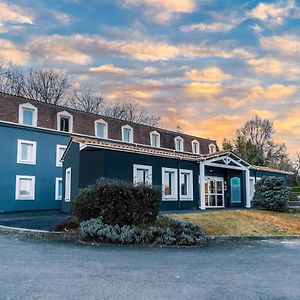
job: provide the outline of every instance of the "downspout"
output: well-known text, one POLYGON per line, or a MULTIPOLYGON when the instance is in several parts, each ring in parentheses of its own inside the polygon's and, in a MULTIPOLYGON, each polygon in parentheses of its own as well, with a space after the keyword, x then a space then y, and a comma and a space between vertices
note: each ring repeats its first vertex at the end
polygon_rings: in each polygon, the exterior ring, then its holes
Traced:
POLYGON ((181 189, 180 176, 181 160, 183 158, 179 158, 181 159, 177 160, 177 178, 178 176, 177 180, 178 184, 177 185, 178 190, 177 193, 177 209, 180 210, 181 208, 181 204, 180 197, 181 189))

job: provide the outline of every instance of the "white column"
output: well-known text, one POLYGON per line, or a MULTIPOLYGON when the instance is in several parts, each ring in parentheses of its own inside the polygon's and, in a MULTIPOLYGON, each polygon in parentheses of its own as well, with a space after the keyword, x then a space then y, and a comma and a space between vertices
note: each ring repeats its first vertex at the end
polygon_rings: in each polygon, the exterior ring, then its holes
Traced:
POLYGON ((203 211, 205 208, 205 164, 204 162, 200 162, 199 170, 200 172, 200 207, 203 211))
POLYGON ((245 181, 246 193, 246 208, 250 208, 251 207, 250 192, 250 171, 248 167, 245 171, 245 179, 246 183, 245 181))

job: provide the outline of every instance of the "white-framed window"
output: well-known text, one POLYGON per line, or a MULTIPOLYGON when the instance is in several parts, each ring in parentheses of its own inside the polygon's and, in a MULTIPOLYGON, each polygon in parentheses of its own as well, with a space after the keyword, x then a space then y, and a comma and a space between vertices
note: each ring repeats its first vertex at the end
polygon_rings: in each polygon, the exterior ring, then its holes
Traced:
POLYGON ((58 176, 55 181, 55 200, 62 200, 62 178, 58 178, 58 176))
POLYGON ((199 141, 195 140, 193 140, 192 143, 192 153, 196 154, 200 154, 200 146, 199 141))
POLYGON ((73 132, 73 116, 69 113, 65 111, 57 113, 57 130, 67 132, 73 132))
POLYGON ((15 196, 16 200, 34 200, 35 198, 35 176, 16 175, 16 194, 15 196))
POLYGON ((216 145, 212 143, 210 144, 209 145, 209 153, 212 154, 212 153, 216 153, 216 145))
POLYGON ((133 129, 132 127, 128 125, 124 125, 123 127, 122 125, 122 141, 130 143, 133 143, 133 129))
POLYGON ((71 198, 71 167, 70 167, 66 169, 65 178, 65 198, 64 196, 65 202, 70 202, 71 198))
POLYGON ((177 169, 169 168, 162 168, 162 200, 167 201, 172 201, 177 200, 178 192, 178 180, 177 175, 178 177, 177 169))
POLYGON ((180 169, 180 198, 181 200, 192 201, 193 199, 193 172, 192 170, 180 169))
POLYGON ((36 143, 35 141, 19 140, 18 139, 17 156, 17 163, 24 164, 36 164, 36 143))
POLYGON ((179 136, 175 138, 175 150, 178 151, 182 151, 180 152, 184 151, 184 146, 183 142, 184 142, 182 137, 179 136))
POLYGON ((62 167, 62 164, 61 159, 67 147, 66 145, 57 145, 56 148, 56 166, 58 167, 62 167))
POLYGON ((94 123, 95 129, 95 135, 98 139, 99 138, 107 139, 108 135, 108 126, 107 122, 101 119, 100 120, 96 120, 94 123))
POLYGON ((152 186, 152 166, 140 165, 134 164, 133 167, 133 180, 134 184, 143 184, 152 186))
POLYGON ((19 105, 19 123, 24 125, 37 127, 37 115, 38 111, 37 107, 36 107, 29 103, 27 103, 19 105))
POLYGON ((156 131, 152 131, 150 134, 150 143, 152 147, 160 147, 160 134, 156 131))

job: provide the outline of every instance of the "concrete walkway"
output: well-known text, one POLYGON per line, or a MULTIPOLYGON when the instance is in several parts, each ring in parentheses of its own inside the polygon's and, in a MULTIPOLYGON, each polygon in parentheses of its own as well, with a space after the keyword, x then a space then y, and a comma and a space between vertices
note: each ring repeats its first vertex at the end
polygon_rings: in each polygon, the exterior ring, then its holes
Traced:
POLYGON ((134 299, 233 299, 299 299, 300 291, 300 240, 276 241, 265 241, 199 248, 162 248, 107 246, 96 247, 77 244, 50 242, 0 235, 0 280, 1 300, 16 299, 41 299, 46 300, 65 299, 134 299))
POLYGON ((5 226, 22 228, 42 230, 52 230, 55 226, 57 224, 61 222, 66 219, 69 215, 61 212, 61 211, 37 211, 33 212, 26 212, 4 213, 0 213, 0 224, 5 226))

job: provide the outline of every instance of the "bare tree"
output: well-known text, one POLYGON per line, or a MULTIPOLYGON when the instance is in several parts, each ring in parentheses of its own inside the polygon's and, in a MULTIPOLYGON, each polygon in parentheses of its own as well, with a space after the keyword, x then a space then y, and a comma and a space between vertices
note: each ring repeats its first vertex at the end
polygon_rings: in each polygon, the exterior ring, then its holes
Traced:
POLYGON ((84 111, 89 113, 100 114, 101 111, 103 106, 103 97, 101 96, 90 87, 87 87, 82 89, 73 91, 73 95, 69 103, 71 107, 79 110, 84 111))
POLYGON ((151 126, 155 126, 159 123, 160 118, 150 114, 144 109, 138 105, 133 103, 123 103, 119 102, 113 106, 109 106, 105 108, 104 113, 106 116, 137 123, 141 124, 145 124, 151 126))
POLYGON ((12 64, 6 67, 5 67, 3 63, 0 67, 0 91, 6 93, 18 96, 23 96, 24 73, 18 68, 12 64))
POLYGON ((296 154, 296 158, 293 165, 294 168, 293 172, 294 170, 295 175, 295 179, 298 186, 300 185, 300 154, 298 151, 296 154))
POLYGON ((24 76, 23 87, 23 96, 27 97, 27 98, 41 101, 46 103, 50 103, 56 105, 61 104, 65 99, 68 90, 70 85, 66 74, 62 72, 49 69, 42 69, 38 70, 32 70, 24 76))

